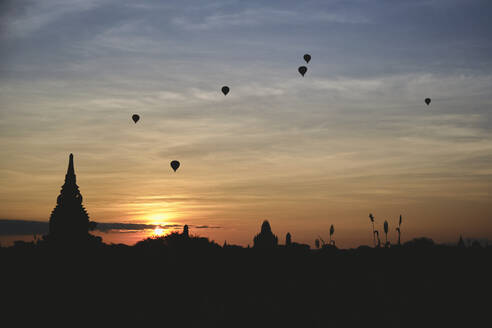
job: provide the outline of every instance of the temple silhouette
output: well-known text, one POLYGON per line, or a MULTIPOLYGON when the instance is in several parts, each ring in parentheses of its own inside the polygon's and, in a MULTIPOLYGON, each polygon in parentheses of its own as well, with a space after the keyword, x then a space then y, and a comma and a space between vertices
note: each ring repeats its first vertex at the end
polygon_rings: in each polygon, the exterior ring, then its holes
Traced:
POLYGON ((76 177, 74 169, 73 154, 70 154, 67 172, 65 178, 65 182, 61 188, 60 194, 57 198, 57 204, 51 214, 49 222, 49 232, 48 239, 52 241, 63 241, 78 242, 88 240, 90 236, 89 231, 96 223, 89 221, 89 215, 82 204, 83 198, 76 183, 76 177))
POLYGON ((275 234, 274 236, 269 223, 266 219, 262 224, 260 233, 255 236, 253 240, 255 249, 256 248, 265 249, 269 249, 277 247, 278 243, 278 238, 275 234))

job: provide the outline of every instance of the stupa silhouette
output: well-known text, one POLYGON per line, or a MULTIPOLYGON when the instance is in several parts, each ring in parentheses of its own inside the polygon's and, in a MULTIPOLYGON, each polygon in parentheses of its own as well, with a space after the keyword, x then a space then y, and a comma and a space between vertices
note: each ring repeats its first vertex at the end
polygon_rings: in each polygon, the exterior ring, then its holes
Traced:
POLYGON ((69 155, 69 164, 65 178, 65 182, 61 188, 60 194, 57 199, 57 204, 51 214, 49 222, 49 240, 77 242, 88 239, 90 236, 88 232, 90 227, 89 216, 82 204, 83 198, 76 183, 76 176, 74 171, 73 154, 69 155))
POLYGON ((278 242, 278 238, 275 234, 274 236, 269 223, 266 219, 262 224, 260 233, 255 236, 253 240, 255 249, 256 248, 260 248, 267 249, 274 248, 277 246, 278 242))

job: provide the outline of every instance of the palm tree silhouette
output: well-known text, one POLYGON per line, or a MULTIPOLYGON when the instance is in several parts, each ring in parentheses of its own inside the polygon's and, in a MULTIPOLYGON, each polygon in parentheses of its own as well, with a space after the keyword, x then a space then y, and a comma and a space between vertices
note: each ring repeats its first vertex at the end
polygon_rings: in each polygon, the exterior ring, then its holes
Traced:
POLYGON ((373 234, 373 245, 375 245, 376 244, 375 237, 374 220, 374 217, 372 213, 370 213, 369 216, 370 219, 372 224, 373 234))
POLYGON ((292 242, 291 239, 291 234, 288 232, 286 235, 286 241, 285 245, 287 246, 291 246, 292 242))
POLYGON ((399 220, 399 224, 397 228, 396 229, 397 233, 398 231, 398 245, 401 245, 401 238, 400 240, 401 234, 401 230, 400 226, 401 228, 402 219, 402 215, 400 214, 399 220))
POLYGON ((334 227, 335 226, 331 225, 330 230, 330 244, 333 245, 335 244, 334 240, 332 240, 332 236, 334 233, 334 227))
POLYGON ((388 228, 388 223, 385 219, 384 226, 385 238, 386 239, 385 243, 385 247, 388 247, 389 246, 388 241, 388 240, 387 236, 389 227, 388 228))
POLYGON ((374 246, 377 247, 379 248, 380 247, 380 243, 379 232, 378 230, 374 230, 374 235, 377 236, 377 245, 374 246))

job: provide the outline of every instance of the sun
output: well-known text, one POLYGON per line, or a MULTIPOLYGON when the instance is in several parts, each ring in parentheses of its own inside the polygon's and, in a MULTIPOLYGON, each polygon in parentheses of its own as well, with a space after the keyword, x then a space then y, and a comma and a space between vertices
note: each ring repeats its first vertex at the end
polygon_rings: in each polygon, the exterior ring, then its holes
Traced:
POLYGON ((153 232, 153 235, 157 237, 159 237, 163 235, 164 233, 164 229, 163 229, 160 227, 156 227, 153 232))

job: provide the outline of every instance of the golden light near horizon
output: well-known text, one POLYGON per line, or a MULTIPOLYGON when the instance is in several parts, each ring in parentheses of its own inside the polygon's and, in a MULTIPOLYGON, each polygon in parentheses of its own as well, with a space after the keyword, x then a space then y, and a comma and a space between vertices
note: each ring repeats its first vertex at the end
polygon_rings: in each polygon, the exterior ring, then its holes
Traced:
POLYGON ((153 231, 153 236, 156 237, 160 237, 164 235, 165 231, 166 230, 160 227, 156 227, 153 231))
POLYGON ((167 213, 155 213, 144 217, 140 220, 145 222, 145 224, 151 224, 156 226, 153 231, 152 229, 151 236, 153 237, 161 237, 171 232, 169 228, 163 228, 166 226, 172 224, 169 220, 173 216, 167 213))
POLYGON ((159 212, 160 213, 156 213, 147 215, 139 215, 137 220, 140 221, 144 222, 146 224, 150 224, 162 226, 167 225, 172 223, 169 221, 177 217, 169 213, 165 213, 159 212))

